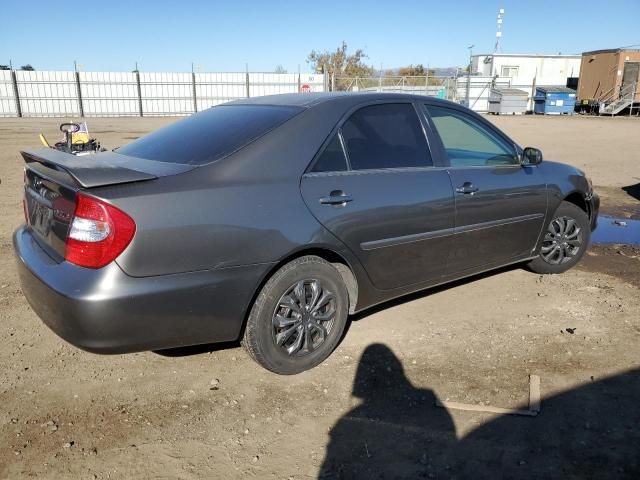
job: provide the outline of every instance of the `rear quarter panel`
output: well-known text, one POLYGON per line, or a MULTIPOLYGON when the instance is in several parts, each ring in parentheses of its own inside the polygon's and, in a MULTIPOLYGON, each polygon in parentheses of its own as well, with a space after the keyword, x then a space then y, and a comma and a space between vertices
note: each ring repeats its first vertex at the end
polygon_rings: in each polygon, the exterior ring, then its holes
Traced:
POLYGON ((339 111, 328 107, 308 109, 277 129, 232 155, 213 163, 182 174, 151 181, 96 189, 95 194, 110 201, 126 212, 135 220, 137 228, 133 241, 116 261, 128 275, 141 277, 253 264, 275 262, 303 247, 328 245, 334 250, 341 250, 345 247, 325 230, 309 212, 301 197, 299 183, 305 169, 339 117, 339 111))

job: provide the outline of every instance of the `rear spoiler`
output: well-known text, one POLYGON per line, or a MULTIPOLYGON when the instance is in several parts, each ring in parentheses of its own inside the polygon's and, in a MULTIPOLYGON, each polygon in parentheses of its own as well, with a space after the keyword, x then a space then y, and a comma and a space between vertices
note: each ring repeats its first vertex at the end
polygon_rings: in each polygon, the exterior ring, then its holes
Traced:
POLYGON ((26 150, 21 152, 26 163, 36 162, 54 170, 62 171, 70 176, 80 187, 89 188, 100 186, 150 180, 159 178, 153 174, 129 168, 122 165, 129 163, 135 164, 145 162, 138 162, 134 159, 112 152, 106 152, 82 156, 77 156, 50 148, 46 149, 26 150))

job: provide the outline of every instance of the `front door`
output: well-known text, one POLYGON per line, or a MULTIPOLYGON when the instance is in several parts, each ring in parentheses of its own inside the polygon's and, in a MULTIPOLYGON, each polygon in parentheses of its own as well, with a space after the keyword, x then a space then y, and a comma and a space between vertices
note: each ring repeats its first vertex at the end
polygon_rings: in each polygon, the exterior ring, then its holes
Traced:
POLYGON ((362 263, 373 283, 378 289, 391 289, 418 283, 437 283, 444 275, 454 219, 454 202, 450 181, 446 169, 434 166, 425 134, 426 125, 420 120, 412 103, 383 103, 365 106, 353 113, 326 143, 309 171, 302 177, 301 190, 305 201, 312 213, 324 226, 349 247, 362 263))
POLYGON ((546 183, 537 166, 521 166, 514 145, 486 121, 459 109, 428 105, 427 109, 432 123, 439 136, 446 156, 449 162, 449 172, 454 190, 456 209, 455 234, 448 264, 448 274, 458 274, 506 263, 531 255, 540 234, 546 213, 547 195, 546 183))
POLYGON ((624 67, 623 76, 621 85, 620 96, 624 98, 631 98, 638 90, 638 84, 640 80, 640 62, 625 62, 624 67))

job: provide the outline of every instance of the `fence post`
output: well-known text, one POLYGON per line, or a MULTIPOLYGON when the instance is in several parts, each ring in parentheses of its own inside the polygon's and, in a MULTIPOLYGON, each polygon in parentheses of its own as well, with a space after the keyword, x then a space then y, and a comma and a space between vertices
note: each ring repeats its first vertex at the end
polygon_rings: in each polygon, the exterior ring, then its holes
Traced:
MULTIPOLYGON (((535 97, 537 78, 537 68, 536 70, 536 74, 533 78, 532 82, 531 97, 530 99, 531 109, 532 112, 535 112, 535 97)), ((529 110, 529 105, 527 105, 527 106, 529 110)), ((528 102, 529 104, 529 99, 528 102)))
POLYGON ((331 82, 329 86, 330 87, 329 90, 332 91, 337 91, 336 87, 335 70, 331 75, 331 82))
POLYGON ((17 117, 22 117, 22 112, 20 99, 18 87, 16 74, 14 70, 11 70, 11 75, 16 105, 17 117))
POLYGON ((195 72, 192 71, 192 89, 193 101, 194 113, 198 112, 197 100, 196 85, 196 79, 195 72))
POLYGON ((137 92, 138 96, 139 116, 143 118, 143 106, 141 90, 140 75, 139 71, 136 68, 136 73, 135 71, 136 76, 137 92))
POLYGON ((76 69, 75 73, 75 77, 77 92, 77 98, 79 109, 81 119, 85 117, 84 112, 82 94, 81 92, 80 77, 79 73, 76 69))
POLYGON ((297 83, 297 89, 298 93, 301 93, 301 77, 300 72, 298 72, 297 83))
POLYGON ((245 79, 246 87, 246 97, 249 98, 250 98, 250 87, 249 72, 247 71, 245 75, 246 75, 245 79))

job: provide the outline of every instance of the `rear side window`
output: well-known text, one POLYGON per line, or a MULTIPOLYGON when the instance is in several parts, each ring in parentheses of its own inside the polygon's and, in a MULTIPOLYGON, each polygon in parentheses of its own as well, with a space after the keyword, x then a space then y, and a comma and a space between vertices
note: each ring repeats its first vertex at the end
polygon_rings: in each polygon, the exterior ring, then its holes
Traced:
POLYGON ((303 109, 297 107, 257 105, 224 105, 209 109, 144 136, 118 149, 117 153, 145 159, 181 164, 200 165, 212 162, 235 151, 290 119, 303 109))
POLYGON ((338 134, 335 134, 322 153, 318 158, 311 171, 314 172, 330 172, 343 171, 347 170, 347 164, 343 149, 338 134))
POLYGON ((342 132, 352 170, 366 169, 379 169, 432 166, 433 164, 423 130, 413 106, 409 104, 383 104, 365 107, 355 112, 342 126, 342 132))

